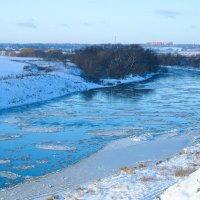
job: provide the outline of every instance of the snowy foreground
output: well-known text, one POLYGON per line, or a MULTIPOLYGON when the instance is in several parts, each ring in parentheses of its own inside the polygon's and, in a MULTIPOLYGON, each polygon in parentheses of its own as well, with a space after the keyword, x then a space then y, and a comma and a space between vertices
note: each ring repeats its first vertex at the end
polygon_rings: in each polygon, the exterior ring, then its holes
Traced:
POLYGON ((178 200, 199 200, 200 198, 200 169, 199 169, 188 177, 183 180, 181 180, 176 184, 168 189, 166 191, 161 197, 162 200, 169 200, 173 199, 178 200))
POLYGON ((103 87, 120 84, 122 83, 135 82, 143 80, 150 78, 154 74, 147 75, 146 77, 132 76, 119 80, 112 79, 102 80, 102 84, 100 85, 94 83, 88 82, 83 78, 81 76, 81 71, 75 66, 69 62, 65 65, 59 61, 51 62, 46 61, 41 59, 21 58, 5 57, 0 57, 0 109, 9 108, 14 106, 18 106, 26 104, 39 102, 63 96, 74 92, 83 91, 91 89, 103 87), (25 66, 28 70, 24 70, 25 66), (39 66, 40 70, 37 70, 39 66))
POLYGON ((200 200, 200 168, 199 170, 200 162, 200 142, 198 142, 193 145, 186 148, 182 151, 176 156, 165 160, 160 160, 156 162, 152 162, 152 161, 140 163, 134 166, 126 166, 122 168, 115 174, 109 177, 102 179, 96 180, 95 182, 85 185, 83 185, 78 188, 74 190, 68 190, 61 192, 55 193, 54 195, 37 198, 37 200, 51 199, 68 200, 73 200, 77 199, 84 200, 101 200, 103 199, 108 200, 112 199, 116 200, 121 199, 126 200, 130 199, 135 200, 149 200, 153 199, 164 200, 200 200))

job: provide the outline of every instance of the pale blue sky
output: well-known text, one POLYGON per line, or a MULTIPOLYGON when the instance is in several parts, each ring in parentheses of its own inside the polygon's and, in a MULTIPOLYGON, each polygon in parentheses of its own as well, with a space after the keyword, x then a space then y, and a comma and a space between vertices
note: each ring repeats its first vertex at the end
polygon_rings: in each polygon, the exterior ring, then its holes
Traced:
POLYGON ((32 43, 36 42, 53 43, 104 43, 113 42, 116 35, 117 42, 126 43, 144 43, 150 41, 172 41, 176 43, 200 43, 200 0, 0 0, 0 42, 7 42, 32 43))

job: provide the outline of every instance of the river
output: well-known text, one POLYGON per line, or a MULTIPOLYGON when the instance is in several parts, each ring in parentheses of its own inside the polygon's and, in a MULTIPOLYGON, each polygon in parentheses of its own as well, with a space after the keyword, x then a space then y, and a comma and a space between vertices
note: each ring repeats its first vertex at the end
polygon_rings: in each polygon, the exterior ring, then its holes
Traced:
POLYGON ((96 152, 105 146, 111 141, 129 136, 133 137, 135 142, 150 140, 161 137, 188 134, 195 139, 198 135, 200 128, 200 72, 168 69, 148 80, 143 82, 121 85, 114 87, 91 90, 70 95, 41 103, 34 104, 0 111, 0 188, 11 186, 28 179, 61 169, 78 161, 96 152))

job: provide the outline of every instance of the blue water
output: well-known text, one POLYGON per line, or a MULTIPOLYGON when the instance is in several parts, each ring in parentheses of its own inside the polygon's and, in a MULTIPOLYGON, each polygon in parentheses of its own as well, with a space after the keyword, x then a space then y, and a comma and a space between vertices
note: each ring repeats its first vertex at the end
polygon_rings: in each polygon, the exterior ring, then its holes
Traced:
MULTIPOLYGON (((143 82, 123 85, 111 88, 97 89, 85 92, 75 94, 43 103, 26 106, 0 111, 0 187, 8 187, 23 181, 31 177, 40 176, 53 171, 60 169, 76 162, 92 154, 100 149, 113 140, 131 135, 140 136, 147 133, 155 137, 160 135, 173 133, 181 135, 186 130, 199 130, 200 112, 200 73, 196 72, 174 71, 163 72, 151 79, 143 82), (48 145, 61 148, 60 150, 50 149, 48 145), (74 149, 65 149, 67 146, 74 149), (44 150, 40 147, 48 147, 44 150), (6 163, 1 163, 3 159, 6 163)), ((191 135, 191 131, 186 132, 191 135)))

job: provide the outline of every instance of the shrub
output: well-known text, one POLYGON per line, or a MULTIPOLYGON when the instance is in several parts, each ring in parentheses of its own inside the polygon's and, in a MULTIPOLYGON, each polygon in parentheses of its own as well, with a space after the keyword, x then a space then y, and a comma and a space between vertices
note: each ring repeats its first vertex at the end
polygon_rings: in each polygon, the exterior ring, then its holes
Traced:
POLYGON ((63 54, 61 50, 51 49, 47 51, 46 54, 46 58, 51 59, 56 59, 61 60, 63 58, 63 54))
POLYGON ((134 173, 134 168, 133 167, 129 167, 125 166, 121 168, 120 167, 120 172, 122 172, 128 174, 134 174, 135 172, 134 173))
POLYGON ((144 75, 150 72, 155 72, 157 69, 158 63, 156 55, 152 51, 143 49, 140 45, 110 45, 104 46, 92 46, 75 52, 72 59, 74 63, 80 67, 84 72, 86 77, 91 80, 96 81, 102 78, 122 78, 130 74, 135 75, 144 75))
POLYGON ((194 172, 196 170, 193 168, 189 168, 189 167, 185 169, 183 169, 179 168, 181 169, 176 169, 174 173, 175 176, 178 177, 182 177, 187 176, 194 172))
POLYGON ((22 49, 21 49, 18 55, 20 57, 31 57, 44 58, 45 56, 45 52, 41 50, 37 49, 28 48, 24 48, 22 49))
POLYGON ((176 54, 161 54, 157 55, 159 63, 161 64, 159 65, 170 66, 188 66, 195 67, 199 68, 200 66, 200 55, 195 55, 191 56, 176 54))
POLYGON ((55 195, 50 196, 52 197, 47 198, 47 200, 54 200, 59 199, 59 196, 54 194, 55 195))
POLYGON ((41 58, 45 58, 51 60, 56 60, 65 61, 68 56, 69 55, 62 54, 64 53, 60 50, 54 49, 50 49, 46 51, 38 49, 28 48, 24 48, 22 49, 21 49, 19 53, 15 56, 24 57, 30 57, 41 58))
POLYGON ((154 178, 152 177, 147 177, 145 176, 141 178, 140 181, 143 182, 149 182, 154 180, 154 178))

